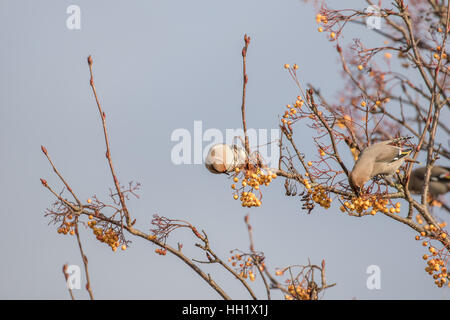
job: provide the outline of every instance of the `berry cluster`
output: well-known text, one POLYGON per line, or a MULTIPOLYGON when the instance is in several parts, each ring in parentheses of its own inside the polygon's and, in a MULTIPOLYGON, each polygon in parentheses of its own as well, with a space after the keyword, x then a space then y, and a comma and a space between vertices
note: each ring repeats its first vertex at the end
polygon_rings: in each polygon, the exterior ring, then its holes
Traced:
MULTIPOLYGON (((257 268, 257 265, 251 255, 240 253, 233 254, 233 251, 231 251, 232 255, 230 256, 228 260, 231 264, 239 272, 239 276, 244 279, 250 278, 250 281, 254 281, 256 276, 255 275, 255 268, 257 268)), ((265 263, 263 262, 259 265, 260 271, 263 271, 265 267, 265 263)))
MULTIPOLYGON (((322 33, 328 22, 328 19, 326 15, 318 14, 316 16, 316 21, 318 24, 322 24, 323 26, 318 27, 318 32, 322 33)), ((331 31, 329 35, 330 40, 332 40, 336 39, 336 33, 332 31, 331 31)), ((328 28, 326 29, 331 29, 329 28, 328 28)))
POLYGON ((261 200, 262 196, 260 190, 260 186, 269 186, 273 179, 277 178, 277 175, 269 171, 265 171, 260 168, 256 168, 252 170, 243 170, 246 172, 241 174, 241 170, 237 167, 235 170, 235 175, 233 178, 234 183, 230 186, 235 191, 233 197, 235 200, 240 199, 243 207, 257 207, 261 206, 261 200), (259 191, 260 196, 258 198, 253 191, 259 191), (240 183, 241 187, 237 187, 235 183, 240 183), (241 176, 241 181, 239 177, 239 176, 241 176))
POLYGON ((289 126, 293 123, 293 121, 299 118, 299 112, 304 103, 304 101, 301 96, 297 96, 297 99, 292 107, 290 104, 286 105, 287 110, 286 110, 281 118, 281 122, 289 126))
MULTIPOLYGON (((442 59, 440 58, 444 59, 447 59, 447 55, 444 51, 441 56, 437 53, 434 53, 433 57, 438 60, 442 59)), ((441 50, 441 46, 437 46, 436 49, 436 51, 440 52, 441 50)))
MULTIPOLYGON (((300 284, 298 280, 290 281, 292 280, 287 280, 288 285, 287 288, 289 294, 287 294, 283 297, 287 300, 295 300, 293 299, 302 300, 310 300, 311 298, 310 294, 311 292, 311 288, 305 288, 303 284, 305 283, 304 278, 300 284)), ((275 275, 278 276, 282 276, 288 268, 284 268, 286 269, 282 269, 276 270, 275 275)))
MULTIPOLYGON (((426 272, 433 277, 435 284, 440 288, 444 286, 448 282, 447 278, 448 276, 447 272, 447 268, 445 266, 444 267, 445 263, 442 259, 431 259, 427 261, 427 265, 428 265, 425 269, 426 272)), ((423 257, 425 260, 429 258, 427 256, 426 253, 423 257)), ((450 283, 448 285, 450 288, 450 283)))
MULTIPOLYGON (((90 221, 87 222, 88 227, 92 229, 94 234, 99 241, 105 243, 110 246, 113 251, 115 252, 120 245, 119 236, 119 234, 111 228, 109 228, 97 227, 97 222, 96 220, 92 220, 94 216, 90 215, 89 218, 90 221)), ((127 246, 123 243, 121 247, 122 250, 126 250, 127 246)))
POLYGON ((156 250, 155 248, 155 253, 159 254, 160 255, 166 255, 167 251, 166 249, 157 248, 156 250))
MULTIPOLYGON (((70 222, 71 221, 66 221, 66 219, 65 218, 62 224, 57 230, 58 233, 61 234, 67 235, 69 233, 70 235, 74 235, 75 233, 74 226, 75 228, 75 223, 74 221, 70 222)), ((73 218, 73 217, 70 213, 69 215, 65 217, 69 220, 72 220, 73 218)))
POLYGON ((327 24, 328 22, 328 20, 326 16, 319 13, 319 14, 316 15, 316 21, 319 25, 320 23, 327 24))
POLYGON ((299 284, 300 285, 295 286, 291 283, 288 287, 288 292, 289 290, 290 295, 286 294, 285 297, 286 300, 292 300, 296 299, 301 300, 310 300, 310 295, 311 289, 309 288, 305 288, 299 284))
POLYGON ((330 208, 332 200, 328 195, 329 194, 322 185, 318 185, 313 188, 312 189, 307 179, 304 179, 305 188, 308 190, 308 194, 312 197, 311 198, 314 202, 327 209, 330 208))
MULTIPOLYGON (((422 258, 427 261, 427 266, 425 269, 426 272, 433 277, 435 284, 440 288, 447 284, 450 288, 449 275, 447 272, 448 259, 449 259, 448 253, 444 253, 445 248, 439 250, 430 243, 430 240, 425 239, 427 235, 423 230, 420 234, 415 236, 415 240, 422 240, 422 246, 428 248, 429 253, 423 255, 422 258)), ((441 231, 433 225, 425 225, 424 229, 428 231, 431 237, 440 240, 447 238, 447 233, 441 231)), ((415 217, 419 224, 424 223, 421 219, 420 215, 415 217)), ((441 229, 446 226, 445 222, 438 225, 441 229)))
POLYGON ((365 198, 361 196, 352 198, 344 202, 340 209, 343 212, 355 213, 364 215, 369 214, 374 215, 378 212, 389 213, 393 214, 396 213, 400 213, 401 209, 401 203, 397 203, 389 208, 389 200, 380 198, 375 195, 373 195, 365 198))

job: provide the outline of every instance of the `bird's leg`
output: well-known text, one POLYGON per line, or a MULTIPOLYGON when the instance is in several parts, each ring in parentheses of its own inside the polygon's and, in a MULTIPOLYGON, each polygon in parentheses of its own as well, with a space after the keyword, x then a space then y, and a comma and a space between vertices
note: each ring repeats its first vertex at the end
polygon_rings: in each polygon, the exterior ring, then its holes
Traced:
POLYGON ((376 193, 380 193, 381 191, 381 186, 383 178, 383 176, 381 175, 377 175, 372 178, 372 186, 375 186, 375 184, 377 185, 377 189, 376 193))
POLYGON ((389 189, 388 191, 389 187, 388 184, 384 184, 386 188, 385 190, 385 194, 389 194, 388 193, 389 189))
POLYGON ((367 194, 371 194, 372 193, 374 188, 376 184, 375 181, 372 181, 372 182, 367 189, 367 194))

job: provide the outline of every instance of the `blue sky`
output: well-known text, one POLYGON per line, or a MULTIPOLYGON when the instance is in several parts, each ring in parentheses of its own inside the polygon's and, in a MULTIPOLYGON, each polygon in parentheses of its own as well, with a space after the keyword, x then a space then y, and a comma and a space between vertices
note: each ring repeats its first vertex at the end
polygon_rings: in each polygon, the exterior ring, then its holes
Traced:
MULTIPOLYGON (((202 121, 203 128, 233 129, 241 126, 242 63, 241 52, 245 32, 252 39, 248 53, 247 123, 252 129, 275 129, 284 105, 291 103, 299 93, 282 64, 297 63, 301 80, 318 86, 329 99, 335 98, 343 83, 336 51, 324 35, 317 32, 314 7, 295 0, 283 1, 132 1, 1 1, 0 6, 1 71, 0 120, 0 193, 2 197, 0 244, 2 259, 0 266, 0 299, 69 299, 61 270, 63 263, 82 265, 74 237, 59 235, 43 213, 55 199, 40 185, 40 177, 59 190, 62 186, 39 149, 42 144, 83 201, 94 195, 106 200, 112 183, 104 153, 105 149, 101 124, 89 84, 88 55, 93 56, 96 87, 107 118, 113 158, 120 182, 139 181, 142 185, 140 199, 129 201, 129 207, 140 229, 148 232, 153 214, 186 220, 208 233, 212 247, 225 261, 233 248, 248 250, 248 237, 243 218, 249 212, 257 249, 265 253, 267 265, 273 270, 293 264, 319 263, 326 259, 328 281, 338 284, 326 292, 324 299, 448 299, 448 290, 436 289, 421 258, 424 251, 412 230, 383 216, 356 218, 343 215, 336 207, 305 214, 298 199, 284 196, 283 179, 278 179, 264 191, 263 207, 245 210, 233 198, 227 177, 210 174, 203 165, 174 165, 171 160, 171 151, 175 144, 170 138, 173 131, 182 127, 193 133, 194 121, 202 121), (81 30, 69 30, 66 26, 67 6, 77 4, 81 10, 81 30), (377 264, 381 270, 381 290, 368 290, 366 268, 377 264)), ((103 299, 215 299, 221 298, 184 264, 171 255, 161 256, 154 253, 155 245, 129 237, 134 242, 126 251, 113 253, 107 246, 96 241, 88 230, 81 230, 82 239, 89 261, 94 296, 103 299)), ((204 266, 234 299, 249 299, 246 290, 217 266, 204 266)), ((180 230, 169 239, 170 244, 183 243, 185 252, 195 258, 202 258, 201 252, 193 244, 195 240, 190 232, 180 230)), ((313 154, 312 131, 300 126, 295 132, 302 152, 313 154)), ((363 26, 352 26, 347 41, 356 35, 374 44, 379 40, 374 33, 363 26)), ((253 286, 259 297, 264 298, 264 288, 258 279, 253 286)), ((338 1, 342 5, 365 7, 358 1, 338 1)), ((76 298, 88 298, 86 290, 75 290, 76 298)), ((449 222, 448 214, 437 211, 437 216, 449 222)), ((273 292, 274 298, 283 298, 279 292, 273 292)))

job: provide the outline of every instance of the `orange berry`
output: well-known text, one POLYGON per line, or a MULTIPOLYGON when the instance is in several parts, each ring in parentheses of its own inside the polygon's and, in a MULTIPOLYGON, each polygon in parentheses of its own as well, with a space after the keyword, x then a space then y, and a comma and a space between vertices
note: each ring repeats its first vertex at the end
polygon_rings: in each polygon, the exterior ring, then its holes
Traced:
POLYGON ((319 14, 317 14, 316 17, 316 22, 319 23, 321 22, 323 18, 325 18, 323 15, 319 14))

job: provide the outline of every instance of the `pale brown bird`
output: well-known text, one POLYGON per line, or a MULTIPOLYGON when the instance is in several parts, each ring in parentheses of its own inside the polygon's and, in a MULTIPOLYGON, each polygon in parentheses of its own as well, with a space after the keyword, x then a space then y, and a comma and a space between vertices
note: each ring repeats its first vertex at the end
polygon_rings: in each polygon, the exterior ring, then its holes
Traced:
POLYGON ((404 141, 412 137, 402 137, 395 139, 384 141, 370 145, 363 150, 359 156, 349 176, 349 181, 351 185, 357 189, 361 189, 367 181, 376 176, 389 176, 394 174, 405 161, 405 157, 411 153, 412 148, 405 149, 401 146, 396 146, 400 141, 404 141))
POLYGON ((205 165, 208 170, 212 173, 217 174, 228 173, 233 172, 236 168, 240 168, 244 166, 247 158, 245 150, 240 147, 235 145, 220 144, 216 144, 211 147, 205 160, 205 165))
MULTIPOLYGON (((429 185, 429 193, 435 198, 450 191, 450 168, 446 167, 438 166, 434 166, 431 170, 429 185)), ((417 194, 421 194, 423 188, 425 175, 426 171, 426 167, 419 167, 411 172, 409 186, 409 190, 413 193, 417 194)))

